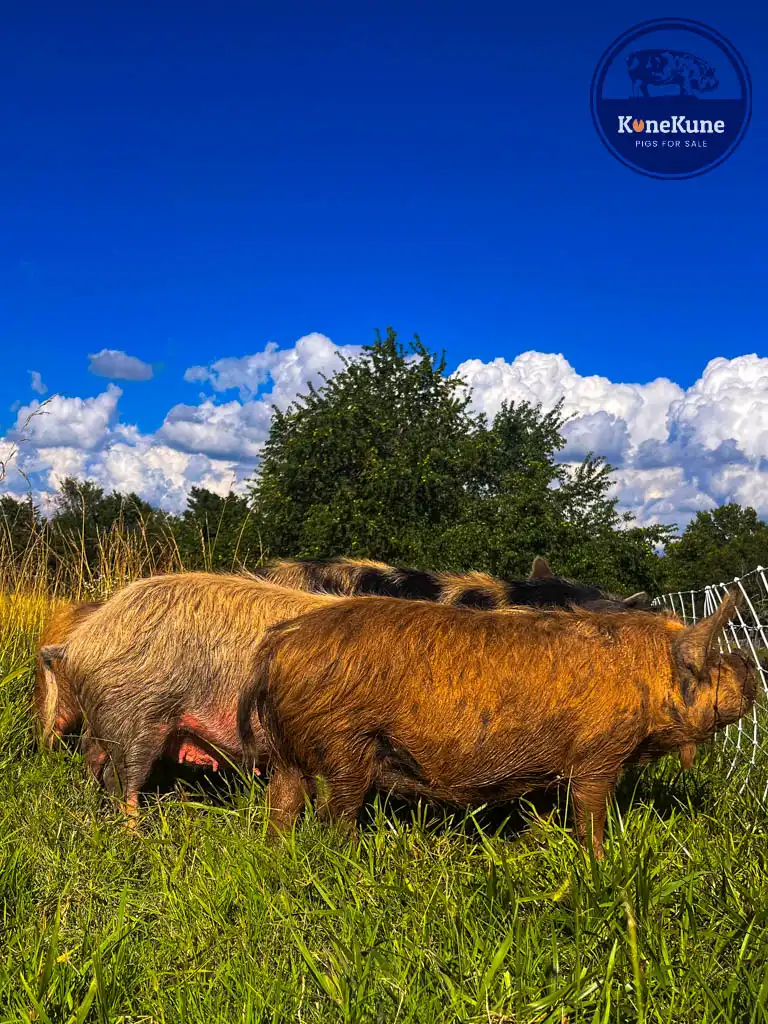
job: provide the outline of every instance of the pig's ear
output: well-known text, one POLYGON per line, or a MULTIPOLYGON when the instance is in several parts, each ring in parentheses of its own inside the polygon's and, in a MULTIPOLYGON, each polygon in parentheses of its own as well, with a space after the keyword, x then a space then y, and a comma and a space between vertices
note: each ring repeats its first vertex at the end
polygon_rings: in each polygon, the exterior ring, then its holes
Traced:
POLYGON ((529 579, 542 579, 555 578, 546 559, 542 556, 536 556, 533 561, 530 574, 529 579))
POLYGON ((741 603, 742 598, 740 592, 727 592, 718 609, 711 615, 693 626, 686 629, 676 643, 676 648, 685 665, 696 675, 701 675, 705 670, 708 663, 717 650, 717 636, 736 613, 741 603))
POLYGON ((622 601, 624 607, 632 609, 632 608, 645 607, 649 604, 649 600, 647 592, 642 591, 634 594, 622 601))

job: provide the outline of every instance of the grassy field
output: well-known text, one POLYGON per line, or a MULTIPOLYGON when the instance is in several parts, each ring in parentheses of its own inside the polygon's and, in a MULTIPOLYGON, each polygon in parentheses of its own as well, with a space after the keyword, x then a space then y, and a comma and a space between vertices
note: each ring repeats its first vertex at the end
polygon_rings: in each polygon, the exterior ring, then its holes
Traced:
POLYGON ((0 598, 0 1022, 323 1022, 574 1021, 768 1022, 768 837, 762 796, 768 777, 765 763, 754 769, 742 794, 740 778, 727 780, 718 748, 707 751, 685 777, 670 758, 625 780, 612 810, 605 862, 599 865, 569 838, 562 806, 525 807, 508 821, 487 813, 453 818, 400 808, 371 806, 358 849, 308 818, 290 843, 277 849, 264 845, 263 786, 234 779, 213 791, 193 779, 147 801, 138 833, 128 834, 116 809, 85 776, 82 759, 73 753, 37 751, 30 719, 33 646, 47 610, 47 600, 41 591, 0 598))

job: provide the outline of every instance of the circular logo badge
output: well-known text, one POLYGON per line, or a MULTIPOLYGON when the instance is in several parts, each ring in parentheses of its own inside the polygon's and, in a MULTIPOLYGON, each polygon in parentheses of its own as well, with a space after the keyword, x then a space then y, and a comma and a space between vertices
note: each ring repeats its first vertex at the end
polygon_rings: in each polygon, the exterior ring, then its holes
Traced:
POLYGON ((751 83, 745 63, 736 49, 716 31, 696 21, 678 18, 665 18, 641 23, 619 37, 604 53, 594 74, 591 90, 592 119, 606 147, 618 160, 639 173, 658 178, 688 179, 713 169, 729 157, 744 136, 751 117, 751 83))

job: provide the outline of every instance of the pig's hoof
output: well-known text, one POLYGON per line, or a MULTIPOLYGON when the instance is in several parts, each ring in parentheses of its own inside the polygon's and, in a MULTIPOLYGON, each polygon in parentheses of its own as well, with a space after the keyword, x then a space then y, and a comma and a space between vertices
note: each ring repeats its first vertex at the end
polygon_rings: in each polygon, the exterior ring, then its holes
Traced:
POLYGON ((126 827, 131 830, 136 829, 138 822, 139 814, 138 797, 134 796, 127 798, 123 803, 123 809, 126 819, 126 827))

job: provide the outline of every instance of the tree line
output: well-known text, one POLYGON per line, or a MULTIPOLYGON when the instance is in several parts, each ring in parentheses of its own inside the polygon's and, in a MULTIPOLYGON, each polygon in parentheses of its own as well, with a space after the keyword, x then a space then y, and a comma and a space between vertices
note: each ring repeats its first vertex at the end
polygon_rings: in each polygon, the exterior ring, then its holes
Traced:
POLYGON ((752 508, 731 504, 698 514, 679 535, 673 526, 638 526, 629 513, 620 513, 611 492, 612 468, 601 456, 589 455, 576 467, 557 461, 564 444, 562 406, 546 413, 529 403, 504 403, 492 420, 471 411, 469 386, 446 371, 445 358, 429 351, 417 337, 406 347, 390 329, 353 360, 342 360, 338 370, 301 396, 285 411, 275 410, 257 474, 244 493, 221 496, 203 488, 192 488, 183 514, 166 513, 133 494, 107 493, 93 482, 68 479, 61 484, 53 511, 45 518, 29 499, 0 496, 0 539, 5 556, 22 560, 37 536, 45 533, 49 572, 72 566, 74 552, 92 572, 110 533, 138 540, 156 565, 170 544, 184 568, 255 568, 267 557, 326 557, 345 555, 431 569, 482 570, 504 577, 525 577, 534 555, 545 554, 557 572, 617 591, 696 589, 710 582, 730 579, 768 561, 768 528, 752 508))

